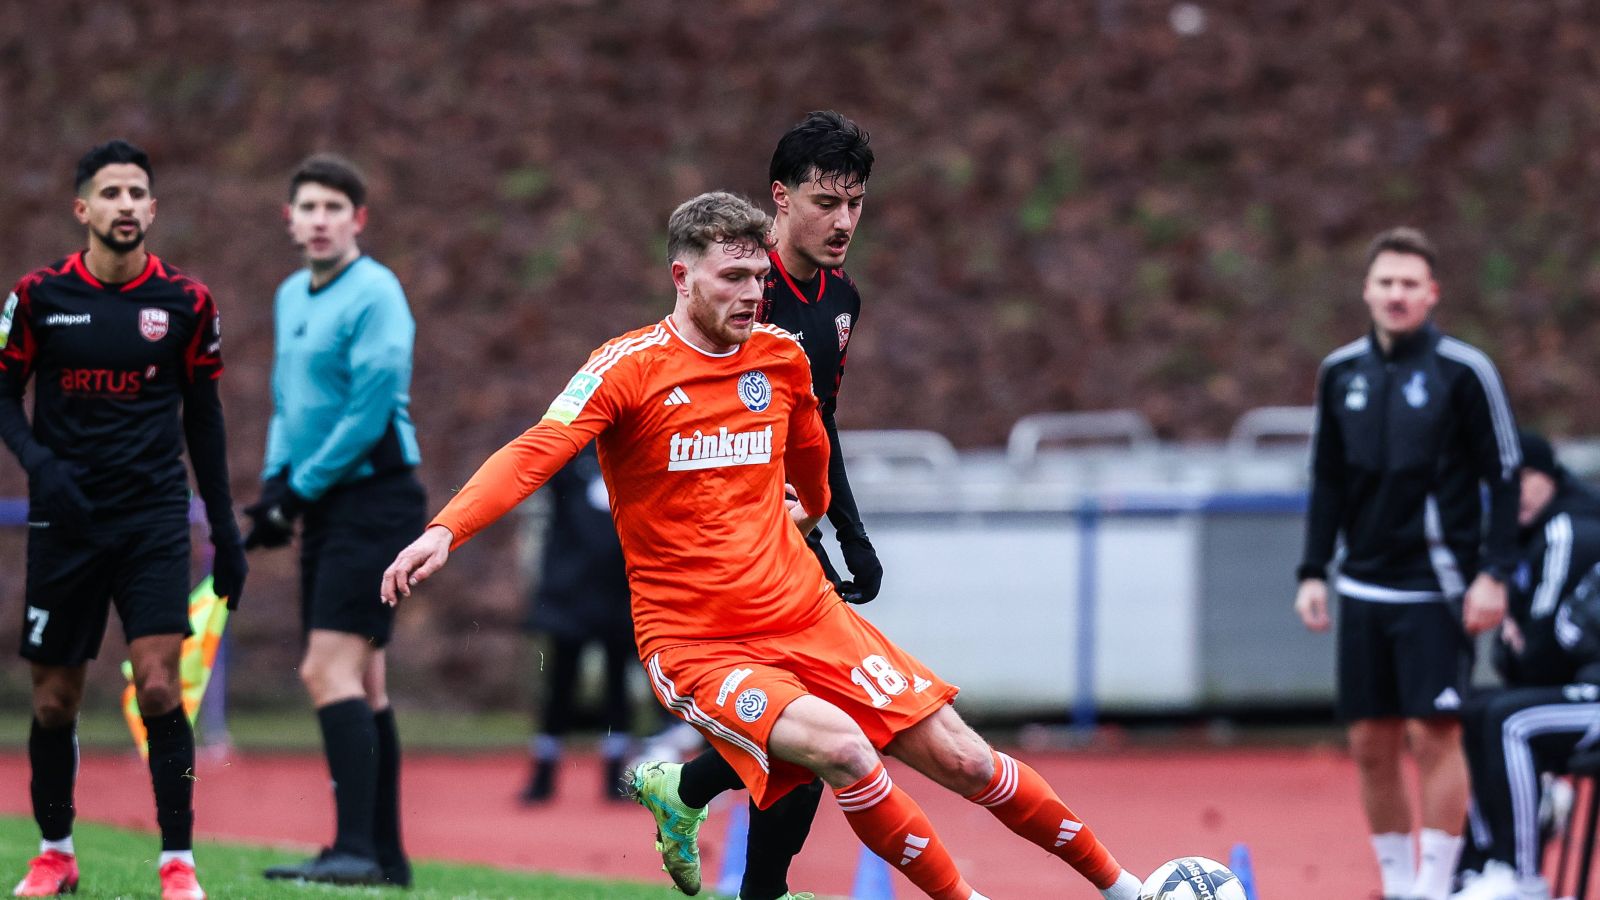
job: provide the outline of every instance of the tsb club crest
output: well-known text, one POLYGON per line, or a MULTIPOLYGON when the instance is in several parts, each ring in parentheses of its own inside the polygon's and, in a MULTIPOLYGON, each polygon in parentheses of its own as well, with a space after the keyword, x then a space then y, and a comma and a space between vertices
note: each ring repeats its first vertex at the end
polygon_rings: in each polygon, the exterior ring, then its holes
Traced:
POLYGON ((140 310, 139 319, 140 334, 147 340, 153 342, 161 340, 168 333, 169 321, 169 314, 166 310, 155 308, 145 308, 140 310))
POLYGON ((850 337, 852 328, 852 316, 847 313, 843 313, 835 317, 836 328, 839 344, 839 348, 841 352, 845 349, 850 337))

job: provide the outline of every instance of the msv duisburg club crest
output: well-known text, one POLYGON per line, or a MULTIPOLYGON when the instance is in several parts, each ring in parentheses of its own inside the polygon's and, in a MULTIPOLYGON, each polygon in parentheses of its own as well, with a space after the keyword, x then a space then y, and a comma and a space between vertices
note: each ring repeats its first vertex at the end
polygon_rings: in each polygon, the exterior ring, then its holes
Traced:
POLYGON ((752 370, 741 375, 738 382, 738 392, 740 399, 751 412, 762 412, 770 405, 772 394, 770 382, 766 375, 760 370, 752 370))

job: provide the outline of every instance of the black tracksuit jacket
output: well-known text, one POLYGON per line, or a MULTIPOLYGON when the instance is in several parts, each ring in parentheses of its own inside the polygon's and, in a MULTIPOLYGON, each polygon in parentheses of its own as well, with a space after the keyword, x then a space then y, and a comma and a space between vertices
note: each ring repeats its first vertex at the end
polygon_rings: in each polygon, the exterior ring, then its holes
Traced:
POLYGON ((1312 480, 1304 554, 1298 572, 1300 578, 1325 577, 1339 535, 1345 543, 1340 585, 1342 593, 1367 594, 1433 592, 1458 597, 1480 570, 1505 580, 1516 565, 1519 438, 1507 398, 1495 366, 1480 350, 1442 334, 1430 324, 1397 340, 1390 353, 1383 353, 1373 333, 1335 351, 1323 361, 1317 382, 1316 429, 1312 444, 1312 480))

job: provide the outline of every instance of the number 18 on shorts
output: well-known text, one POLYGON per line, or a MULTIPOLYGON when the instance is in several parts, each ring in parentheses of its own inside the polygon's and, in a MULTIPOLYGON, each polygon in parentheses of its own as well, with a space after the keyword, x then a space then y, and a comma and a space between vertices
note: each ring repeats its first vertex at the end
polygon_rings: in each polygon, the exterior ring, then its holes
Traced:
POLYGON ((957 691, 841 602, 816 623, 796 633, 744 642, 711 642, 673 647, 654 654, 645 662, 655 691, 664 706, 701 730, 739 772, 759 805, 814 777, 809 772, 769 756, 767 747, 772 727, 785 708, 798 697, 812 695, 835 705, 851 717, 878 748, 955 698, 957 691))

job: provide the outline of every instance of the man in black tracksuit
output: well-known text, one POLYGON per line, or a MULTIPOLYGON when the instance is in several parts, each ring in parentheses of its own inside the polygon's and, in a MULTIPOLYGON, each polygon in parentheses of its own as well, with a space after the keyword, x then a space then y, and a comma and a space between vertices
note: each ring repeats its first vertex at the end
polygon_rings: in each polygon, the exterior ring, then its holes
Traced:
POLYGON ((1338 632, 1338 709, 1348 728, 1385 897, 1445 900, 1460 848, 1469 787, 1457 719, 1466 683, 1471 636, 1498 626, 1505 609, 1505 581, 1514 565, 1519 446, 1513 418, 1498 373, 1483 352, 1437 331, 1429 319, 1438 298, 1433 247, 1419 231, 1401 228, 1380 234, 1370 246, 1363 297, 1373 317, 1370 334, 1329 354, 1319 371, 1310 504, 1296 610, 1309 629, 1328 628, 1326 572, 1341 534, 1346 548, 1336 586, 1343 599, 1338 632), (1408 738, 1419 769, 1421 801, 1420 864, 1414 864, 1410 833, 1414 817, 1401 780, 1400 757, 1408 738))
MULTIPOLYGON (((871 602, 880 589, 883 571, 863 525, 845 471, 834 415, 848 348, 862 305, 854 282, 841 268, 859 219, 874 157, 867 134, 851 121, 830 110, 809 113, 780 140, 769 167, 769 180, 776 209, 769 272, 757 318, 784 328, 798 337, 811 365, 814 389, 831 446, 829 480, 832 499, 826 514, 836 533, 849 578, 843 579, 827 555, 818 529, 806 539, 842 598, 851 603, 871 602)), ((779 900, 790 897, 787 881, 788 866, 805 842, 822 792, 820 779, 787 793, 765 811, 751 806, 745 871, 738 900, 779 900)), ((734 769, 713 750, 683 764, 679 785, 680 799, 691 808, 705 807, 719 792, 744 787, 734 769)))
POLYGON ((1573 750, 1600 740, 1600 692, 1584 665, 1600 642, 1594 621, 1578 607, 1600 587, 1600 495, 1559 466, 1547 440, 1523 431, 1519 546, 1521 559, 1512 576, 1508 612, 1496 650, 1496 665, 1507 687, 1472 698, 1462 712, 1463 733, 1473 786, 1472 842, 1481 876, 1457 896, 1465 900, 1550 897, 1549 888, 1539 875, 1542 844, 1538 819, 1542 772, 1562 771, 1573 750))

